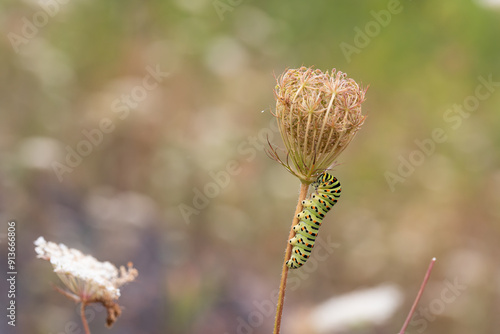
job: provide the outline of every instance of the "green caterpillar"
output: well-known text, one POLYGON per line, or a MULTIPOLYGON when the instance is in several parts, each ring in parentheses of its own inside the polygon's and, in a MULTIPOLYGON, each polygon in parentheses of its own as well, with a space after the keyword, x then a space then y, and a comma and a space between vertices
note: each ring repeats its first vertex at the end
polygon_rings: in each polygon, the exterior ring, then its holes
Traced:
POLYGON ((293 228, 296 234, 288 241, 293 246, 291 258, 285 264, 291 269, 296 269, 301 267, 309 258, 321 225, 322 221, 326 214, 337 202, 341 192, 341 186, 339 181, 329 173, 325 172, 317 177, 317 181, 313 184, 317 192, 312 194, 310 199, 302 200, 303 211, 298 214, 299 222, 293 228))

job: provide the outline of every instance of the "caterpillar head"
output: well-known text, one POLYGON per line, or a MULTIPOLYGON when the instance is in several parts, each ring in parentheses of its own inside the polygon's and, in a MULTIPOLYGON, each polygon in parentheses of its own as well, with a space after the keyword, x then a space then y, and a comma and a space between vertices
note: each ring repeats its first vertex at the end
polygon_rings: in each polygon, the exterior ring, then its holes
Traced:
POLYGON ((316 184, 320 184, 325 182, 326 180, 326 176, 330 174, 324 173, 323 173, 319 175, 316 180, 316 184))

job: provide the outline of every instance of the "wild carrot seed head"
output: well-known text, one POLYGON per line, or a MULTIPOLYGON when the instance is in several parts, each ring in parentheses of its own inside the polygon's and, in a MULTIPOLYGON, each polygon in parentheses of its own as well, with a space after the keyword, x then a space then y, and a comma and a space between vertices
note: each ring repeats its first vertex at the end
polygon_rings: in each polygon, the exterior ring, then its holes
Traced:
POLYGON ((318 174, 331 167, 339 155, 347 146, 360 128, 365 119, 361 112, 361 105, 365 100, 366 89, 361 88, 353 79, 347 78, 346 74, 334 69, 330 73, 311 68, 302 67, 298 69, 290 69, 284 72, 278 80, 275 90, 276 106, 276 116, 281 136, 286 147, 287 161, 282 161, 271 146, 271 156, 282 164, 293 174, 300 178, 302 182, 309 183, 313 182, 318 174), (293 167, 288 164, 288 160, 292 161, 293 167))

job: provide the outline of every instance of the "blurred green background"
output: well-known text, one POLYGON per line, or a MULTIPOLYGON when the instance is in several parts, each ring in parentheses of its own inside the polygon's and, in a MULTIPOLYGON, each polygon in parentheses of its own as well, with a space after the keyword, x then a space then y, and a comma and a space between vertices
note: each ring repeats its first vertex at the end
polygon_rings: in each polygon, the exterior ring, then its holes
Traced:
MULTIPOLYGON (((273 130, 274 80, 287 68, 314 66, 325 71, 335 67, 365 86, 370 85, 363 110, 368 116, 364 126, 340 159, 334 173, 343 184, 342 198, 324 222, 319 239, 337 244, 334 253, 291 274, 283 319, 283 333, 316 333, 315 325, 307 315, 326 299, 363 288, 389 283, 398 287, 405 298, 386 322, 361 322, 342 330, 329 329, 327 333, 396 333, 400 330, 432 256, 438 260, 409 333, 498 333, 500 304, 499 236, 500 202, 500 85, 500 10, 479 1, 337 1, 177 0, 173 1, 79 0, 3 0, 0 4, 0 168, 0 254, 6 259, 6 222, 17 221, 18 267, 18 322, 15 329, 1 321, 0 333, 69 333, 68 322, 80 324, 76 305, 52 290, 51 283, 60 283, 47 262, 36 259, 32 242, 41 235, 122 266, 131 260, 140 272, 137 280, 122 289, 123 314, 111 330, 104 327, 105 311, 96 307, 90 320, 91 333, 271 333, 274 319, 274 290, 278 287, 285 247, 300 182, 264 154, 266 140, 281 145, 279 134, 273 130), (457 282, 464 287, 452 302, 441 302, 448 282, 457 282), (442 129, 447 139, 437 142, 431 139, 434 129, 442 129), (84 153, 65 161, 72 150, 84 153)), ((0 300, 4 306, 6 282, 2 278, 0 300)))

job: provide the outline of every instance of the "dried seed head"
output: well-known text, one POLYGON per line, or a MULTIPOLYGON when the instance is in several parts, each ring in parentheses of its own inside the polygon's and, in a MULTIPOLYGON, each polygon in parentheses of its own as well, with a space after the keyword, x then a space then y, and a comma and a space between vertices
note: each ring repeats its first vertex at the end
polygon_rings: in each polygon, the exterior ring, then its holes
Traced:
POLYGON ((109 326, 111 325, 119 314, 120 307, 113 301, 118 299, 120 295, 119 287, 126 283, 131 282, 139 275, 137 271, 130 262, 127 267, 121 266, 119 270, 109 262, 101 262, 89 255, 85 255, 76 249, 69 248, 63 244, 56 244, 52 242, 47 242, 43 237, 39 237, 35 242, 35 251, 38 255, 37 257, 50 261, 56 273, 70 292, 59 289, 56 289, 69 298, 77 302, 81 302, 87 304, 97 302, 101 303, 108 309, 108 318, 107 322, 109 326), (112 319, 109 318, 111 313, 112 319))
POLYGON ((331 167, 340 153, 344 150, 360 128, 365 119, 361 112, 361 105, 364 101, 366 89, 361 88, 353 79, 347 78, 346 74, 334 69, 330 73, 310 68, 302 67, 285 71, 279 79, 275 90, 276 104, 276 117, 282 138, 286 148, 287 158, 285 162, 280 159, 275 149, 271 147, 270 155, 282 164, 292 173, 306 183, 312 182, 318 174, 331 167), (290 158, 294 168, 287 163, 290 158))

